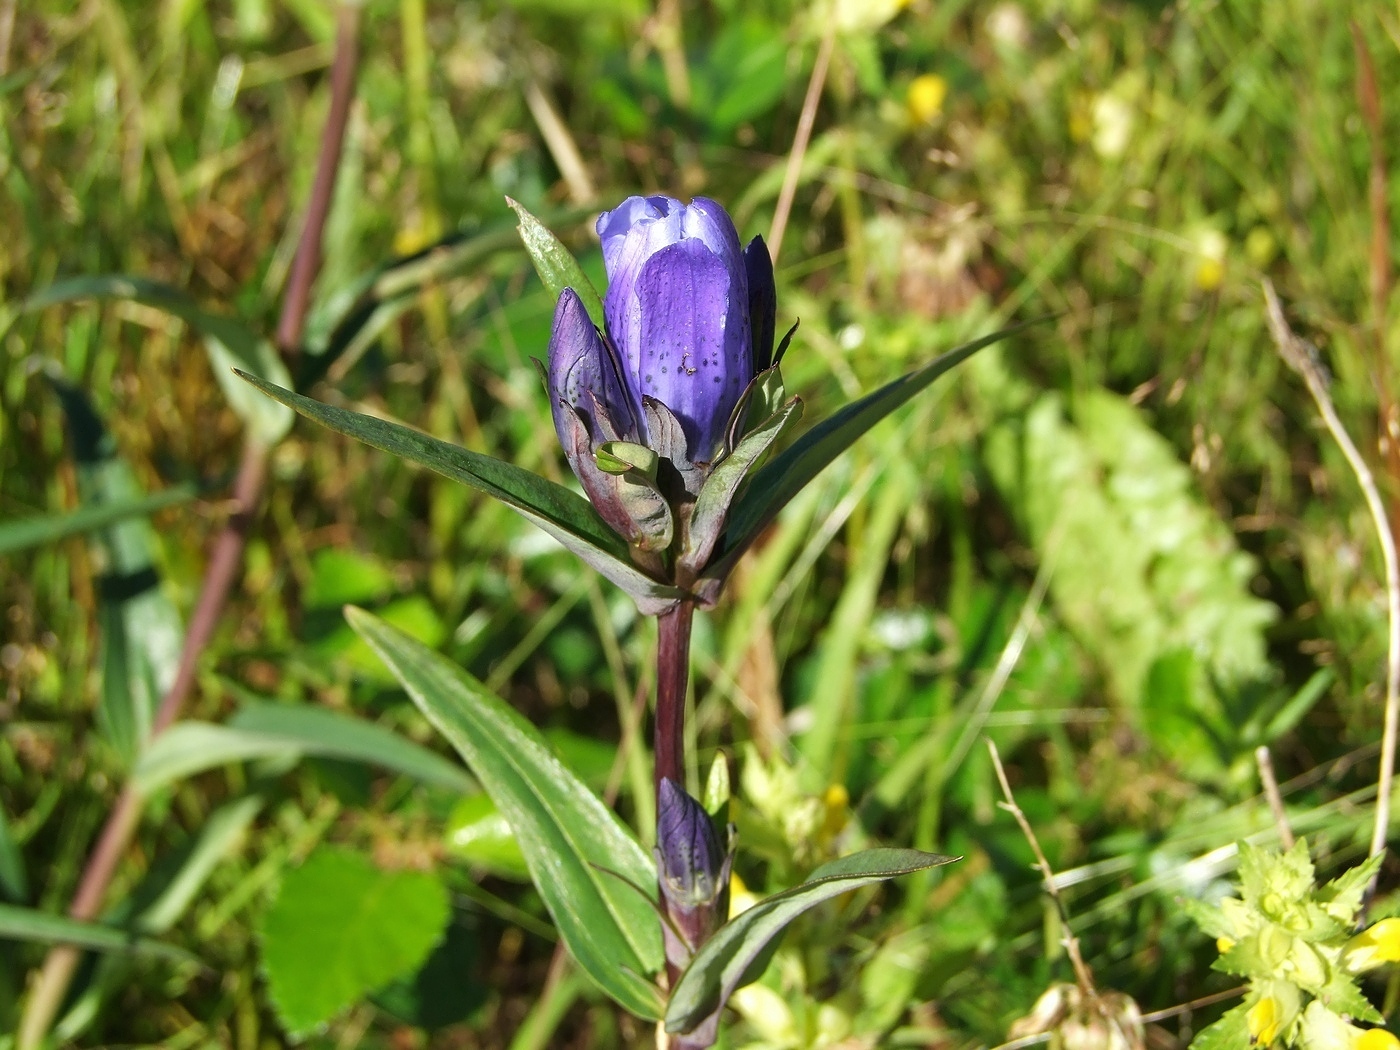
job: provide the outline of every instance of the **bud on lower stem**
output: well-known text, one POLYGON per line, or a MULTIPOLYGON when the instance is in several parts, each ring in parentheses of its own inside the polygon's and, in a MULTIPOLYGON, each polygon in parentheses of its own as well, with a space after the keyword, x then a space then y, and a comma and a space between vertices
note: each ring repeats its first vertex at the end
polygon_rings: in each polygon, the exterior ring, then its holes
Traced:
POLYGON ((668 920, 664 925, 667 962, 677 970, 684 969, 693 954, 727 918, 732 854, 705 808, 669 778, 662 778, 659 788, 656 858, 663 904, 668 920))

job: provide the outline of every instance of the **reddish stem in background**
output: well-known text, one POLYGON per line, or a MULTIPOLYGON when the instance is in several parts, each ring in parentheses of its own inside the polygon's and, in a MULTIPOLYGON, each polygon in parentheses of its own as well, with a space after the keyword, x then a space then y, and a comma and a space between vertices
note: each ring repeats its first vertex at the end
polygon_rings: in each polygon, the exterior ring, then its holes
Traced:
MULTIPOLYGON (((261 503, 269 450, 256 441, 246 440, 232 494, 232 512, 214 542, 175 678, 153 717, 152 738, 177 720, 195 684, 199 661, 212 638, 240 571, 247 535, 261 503)), ((296 354, 299 346, 310 299, 310 290, 320 266, 320 244, 334 189, 353 90, 357 57, 358 4, 344 3, 338 10, 338 34, 331 75, 332 97, 306 217, 283 303, 276 341, 285 358, 296 354)), ((110 812, 82 873, 68 913, 74 918, 87 921, 97 918, 116 869, 138 827, 142 798, 128 781, 110 812)), ((18 1050, 33 1050, 43 1043, 71 983, 82 951, 62 944, 50 950, 28 996, 17 1040, 18 1050)))
POLYGON ((680 602, 669 611, 658 616, 657 699, 655 726, 655 770, 654 783, 658 791, 662 778, 667 778, 684 787, 684 725, 685 703, 688 680, 690 639, 694 607, 690 600, 680 602))
POLYGON ((310 197, 297 250, 290 273, 277 333, 277 344, 285 356, 299 353, 312 285, 321 265, 322 235, 333 197, 354 88, 357 59, 359 3, 345 2, 338 7, 336 46, 330 75, 332 94, 310 197))

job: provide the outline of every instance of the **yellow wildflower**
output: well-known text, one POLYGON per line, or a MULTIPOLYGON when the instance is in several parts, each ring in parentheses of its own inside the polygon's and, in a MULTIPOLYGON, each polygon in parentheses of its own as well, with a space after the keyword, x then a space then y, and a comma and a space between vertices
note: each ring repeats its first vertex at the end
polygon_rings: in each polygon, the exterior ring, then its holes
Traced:
POLYGON ((943 105, 948 93, 948 82, 940 75, 928 73, 918 76, 910 83, 906 97, 906 104, 912 120, 917 124, 925 124, 933 122, 942 112, 943 105))

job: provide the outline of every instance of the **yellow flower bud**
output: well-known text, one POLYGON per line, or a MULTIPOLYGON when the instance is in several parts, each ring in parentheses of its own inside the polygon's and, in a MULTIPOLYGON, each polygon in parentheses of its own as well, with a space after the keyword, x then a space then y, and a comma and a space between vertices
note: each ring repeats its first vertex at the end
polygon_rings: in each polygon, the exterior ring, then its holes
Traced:
POLYGON ((1268 1046, 1273 1043, 1282 1026, 1283 1018, 1282 1004, 1273 996, 1265 996, 1247 1011, 1247 1024, 1250 1035, 1251 1046, 1268 1046))
POLYGON ((1217 939, 1216 944, 1218 952, 1223 955, 1232 949, 1236 943, 1234 939, 1227 936, 1222 936, 1217 939))
POLYGON ((1379 1028, 1365 1030, 1357 1039, 1352 1050, 1400 1050, 1400 1039, 1385 1029, 1379 1028))
POLYGON ((948 84, 944 78, 936 74, 922 74, 910 83, 906 97, 906 104, 911 117, 915 123, 922 124, 930 123, 940 115, 948 92, 948 84))
POLYGON ((1353 973, 1375 968, 1385 963, 1400 961, 1400 918, 1387 918, 1379 921, 1351 939, 1343 950, 1342 959, 1344 967, 1353 973))
POLYGON ((1247 1011, 1246 1018, 1251 1047, 1265 1048, 1270 1046, 1297 1021, 1302 1005, 1298 988, 1289 981, 1273 980, 1257 985, 1259 997, 1247 1011))

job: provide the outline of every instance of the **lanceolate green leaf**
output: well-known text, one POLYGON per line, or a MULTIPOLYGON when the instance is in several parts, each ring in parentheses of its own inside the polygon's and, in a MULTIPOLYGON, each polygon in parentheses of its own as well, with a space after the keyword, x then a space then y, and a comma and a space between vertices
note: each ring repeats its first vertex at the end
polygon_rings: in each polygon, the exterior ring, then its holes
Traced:
MULTIPOLYGON (((98 616, 102 646, 101 704, 96 712, 104 735, 126 762, 133 762, 146 741, 155 707, 176 678, 184 631, 177 608, 161 589, 156 564, 157 540, 153 527, 141 517, 123 516, 91 531, 91 538, 104 569, 100 579, 98 616)), ((63 407, 83 510, 100 512, 112 507, 126 507, 144 498, 144 493, 85 391, 52 374, 51 384, 63 407)))
POLYGON ((63 514, 33 516, 0 523, 0 555, 10 554, 30 547, 56 542, 61 539, 114 525, 131 519, 144 517, 163 509, 190 501, 198 494, 195 485, 183 484, 148 495, 112 503, 82 506, 63 514))
POLYGON ((292 423, 292 413, 250 395, 246 388, 231 379, 230 368, 234 366, 282 385, 290 385, 290 375, 272 345, 236 319, 203 310, 186 294, 170 286, 144 278, 122 275, 93 275, 59 281, 25 300, 25 309, 32 310, 81 299, 106 298, 130 300, 158 308, 186 322, 202 336, 216 377, 231 407, 261 442, 272 446, 284 436, 292 423))
POLYGON ((261 759, 281 759, 294 762, 304 751, 295 744, 277 737, 234 729, 222 725, 193 721, 183 721, 171 727, 154 739, 142 755, 132 772, 133 783, 141 792, 150 793, 176 780, 226 764, 261 759))
POLYGON ((416 704, 458 750, 511 824, 539 891, 561 935, 580 966, 608 994, 631 1012, 652 1019, 661 1016, 657 991, 644 977, 659 970, 663 961, 659 924, 652 906, 627 881, 654 894, 655 867, 620 820, 554 756, 534 727, 453 663, 362 610, 349 607, 346 619, 393 671, 416 704))
POLYGON ((572 288, 579 297, 595 326, 602 330, 604 323, 603 307, 598 293, 571 253, 552 232, 519 203, 507 197, 507 202, 519 218, 519 233, 538 274, 549 294, 556 300, 565 287, 572 288))
POLYGON ((327 405, 239 372, 243 378, 276 399, 325 426, 478 489, 506 503, 556 539, 634 597, 643 612, 661 611, 683 596, 679 590, 651 579, 631 564, 625 543, 597 514, 587 500, 564 487, 504 461, 470 451, 399 424, 327 405))
POLYGON ((3 809, 0 809, 0 895, 16 902, 27 900, 29 892, 23 857, 18 844, 12 835, 3 809))
POLYGON ((337 712, 319 708, 254 703, 245 705, 226 725, 189 721, 177 723, 154 740, 134 770, 135 783, 147 793, 171 782, 228 763, 261 759, 293 760, 309 755, 368 762, 463 794, 477 789, 472 777, 450 761, 380 726, 337 712))
POLYGON ((245 703, 229 722, 231 728, 278 738, 302 746, 308 754, 362 761, 379 765, 422 781, 464 794, 480 790, 473 779, 457 764, 375 723, 340 712, 320 707, 263 703, 245 703))
POLYGON ((0 904, 0 938, 54 944, 66 944, 97 951, 112 952, 135 952, 161 956, 179 961, 198 963, 198 959, 179 948, 108 925, 81 921, 28 908, 0 904))
POLYGON ((724 1005, 735 990, 759 975, 752 972, 776 937, 798 916, 820 903, 851 890, 906 874, 950 863, 958 858, 905 849, 877 848, 844 857, 820 867, 803 884, 763 900, 721 928, 698 952, 678 981, 667 1006, 665 1024, 668 1033, 685 1033, 693 1030, 724 1005))
POLYGON ((873 426, 931 384, 935 380, 983 348, 1015 334, 1038 322, 1029 322, 995 332, 946 353, 921 368, 895 380, 867 396, 848 405, 801 436, 796 442, 755 473, 748 487, 732 508, 716 559, 705 576, 722 581, 735 560, 775 516, 810 481, 873 426))

